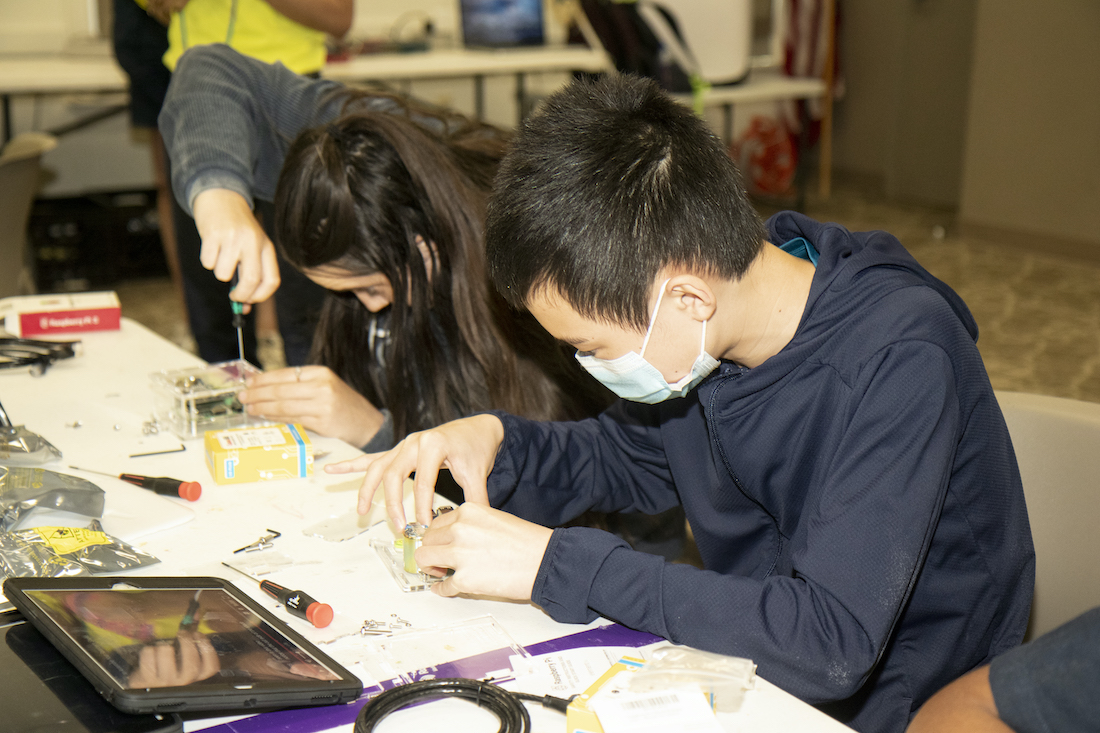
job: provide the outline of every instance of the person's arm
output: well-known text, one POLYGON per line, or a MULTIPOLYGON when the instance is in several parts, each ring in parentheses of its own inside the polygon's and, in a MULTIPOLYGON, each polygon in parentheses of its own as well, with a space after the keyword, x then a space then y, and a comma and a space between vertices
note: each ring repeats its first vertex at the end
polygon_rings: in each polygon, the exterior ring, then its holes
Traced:
POLYGON ((1100 608, 1095 608, 1040 637, 997 657, 991 663, 967 674, 943 688, 925 703, 910 724, 907 733, 1045 733, 1084 733, 1095 730, 1100 717, 1100 653, 1100 608))
POLYGON ((413 434, 389 451, 326 466, 327 473, 367 472, 359 495, 359 513, 367 513, 377 489, 383 488, 391 521, 399 528, 407 522, 402 506, 404 479, 414 472, 417 521, 430 525, 416 558, 421 567, 452 568, 455 573, 431 589, 439 595, 452 596, 461 593, 530 600, 533 585, 552 533, 544 524, 558 524, 592 507, 606 511, 630 509, 655 513, 676 504, 677 499, 660 445, 656 408, 621 403, 600 418, 576 423, 537 423, 503 414, 485 413, 413 434), (487 481, 498 455, 522 445, 524 438, 506 440, 504 424, 518 434, 525 434, 524 427, 543 429, 543 481, 522 492, 515 491, 515 474, 498 466, 496 501, 541 523, 533 523, 505 511, 489 508, 487 481), (440 469, 446 467, 463 490, 466 503, 433 521, 430 515, 435 481, 440 469), (541 501, 511 500, 534 492, 541 501))
POLYGON ((907 733, 1013 733, 1012 729, 1003 722, 998 714, 989 681, 989 666, 985 665, 964 675, 939 691, 922 706, 907 728, 907 733))
POLYGON ((536 422, 501 413, 485 413, 447 423, 429 430, 413 433, 389 451, 325 466, 329 473, 366 472, 359 495, 359 512, 368 512, 376 490, 383 489, 394 526, 404 526, 407 519, 402 508, 404 478, 415 472, 416 519, 426 525, 430 520, 434 484, 440 468, 447 468, 464 491, 466 501, 490 505, 488 478, 493 473, 493 505, 542 525, 562 524, 589 509, 604 511, 637 511, 654 514, 676 505, 677 499, 660 447, 655 409, 618 403, 600 418, 568 423, 536 422), (529 437, 542 445, 542 469, 537 480, 529 480, 524 492, 515 491, 520 478, 508 453, 524 444, 529 437), (648 413, 650 423, 636 417, 648 413), (528 430, 539 432, 539 436, 529 435, 528 430))
POLYGON ((288 144, 301 130, 324 122, 339 114, 341 102, 330 98, 331 93, 341 88, 338 83, 304 78, 278 64, 270 65, 248 58, 221 44, 194 47, 182 56, 175 70, 158 124, 171 160, 173 190, 183 208, 194 216, 203 240, 201 255, 203 265, 225 282, 239 271, 240 279, 233 298, 248 302, 264 300, 279 284, 274 247, 248 211, 255 198, 272 200, 288 144))
POLYGON ((338 38, 346 34, 350 28, 353 20, 354 4, 353 0, 267 0, 268 4, 285 16, 307 27, 325 32, 338 38))
POLYGON ((255 198, 272 201, 287 147, 299 132, 330 120, 339 113, 342 102, 326 98, 342 86, 336 82, 309 79, 295 74, 279 64, 267 64, 242 55, 225 45, 215 44, 193 47, 182 56, 174 74, 158 121, 172 165, 172 187, 183 209, 191 214, 194 198, 205 189, 220 188, 236 191, 251 203, 255 198))

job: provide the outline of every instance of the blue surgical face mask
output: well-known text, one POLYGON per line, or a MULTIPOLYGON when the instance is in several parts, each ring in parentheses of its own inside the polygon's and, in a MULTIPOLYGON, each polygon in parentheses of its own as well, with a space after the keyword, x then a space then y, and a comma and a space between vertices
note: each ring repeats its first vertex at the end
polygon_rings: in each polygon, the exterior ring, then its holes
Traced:
POLYGON ((667 281, 662 286, 647 329, 640 354, 632 351, 611 361, 578 352, 575 358, 586 371, 620 397, 628 400, 650 404, 657 403, 673 397, 682 397, 719 366, 719 362, 705 351, 706 321, 702 323, 700 351, 689 373, 674 384, 669 384, 660 371, 643 357, 650 338, 667 281))

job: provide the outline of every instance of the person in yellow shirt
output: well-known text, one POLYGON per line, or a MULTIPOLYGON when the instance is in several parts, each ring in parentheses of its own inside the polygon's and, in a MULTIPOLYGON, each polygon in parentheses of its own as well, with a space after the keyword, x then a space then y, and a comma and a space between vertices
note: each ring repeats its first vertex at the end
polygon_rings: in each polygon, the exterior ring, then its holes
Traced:
POLYGON ((183 52, 192 46, 211 43, 224 43, 246 55, 268 63, 279 61, 298 74, 311 74, 319 71, 325 62, 325 34, 342 37, 352 25, 353 0, 147 0, 147 11, 166 22, 169 28, 169 49, 164 58, 165 65, 172 71, 183 52))

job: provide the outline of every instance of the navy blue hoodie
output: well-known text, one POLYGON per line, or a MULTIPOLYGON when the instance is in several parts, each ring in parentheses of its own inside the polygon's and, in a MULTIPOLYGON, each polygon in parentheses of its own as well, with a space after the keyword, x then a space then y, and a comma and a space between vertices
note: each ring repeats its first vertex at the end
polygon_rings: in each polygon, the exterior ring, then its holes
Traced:
POLYGON ((694 647, 754 659, 762 676, 864 733, 902 731, 921 702, 960 674, 1021 643, 1028 618, 1034 579, 1034 554, 1019 473, 1004 420, 975 345, 977 325, 960 297, 918 265, 895 238, 883 232, 855 233, 790 212, 769 219, 769 241, 780 243, 804 236, 820 254, 805 310, 793 340, 779 353, 751 370, 726 361, 688 396, 651 406, 620 401, 597 419, 573 423, 537 423, 502 415, 506 436, 488 485, 492 505, 545 525, 558 525, 585 510, 659 512, 680 502, 685 510, 706 569, 674 564, 632 550, 614 535, 585 527, 555 529, 533 588, 532 600, 559 622, 586 622, 600 616, 694 647))

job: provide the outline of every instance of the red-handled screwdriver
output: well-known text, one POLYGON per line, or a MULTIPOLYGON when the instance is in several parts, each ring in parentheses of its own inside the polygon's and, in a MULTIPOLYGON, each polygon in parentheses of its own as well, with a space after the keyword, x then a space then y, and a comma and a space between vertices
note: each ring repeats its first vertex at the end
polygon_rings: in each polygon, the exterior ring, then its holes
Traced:
POLYGON ((257 581, 263 591, 283 604, 292 615, 305 619, 316 628, 323 628, 329 625, 334 617, 333 609, 327 604, 318 602, 307 594, 299 590, 291 590, 268 580, 262 580, 227 563, 222 564, 251 579, 257 581))
POLYGON ((198 482, 185 482, 177 479, 166 477, 152 477, 136 474, 113 474, 69 465, 69 469, 84 471, 118 478, 124 481, 153 491, 158 494, 183 498, 189 501, 195 501, 200 498, 202 489, 198 482))

